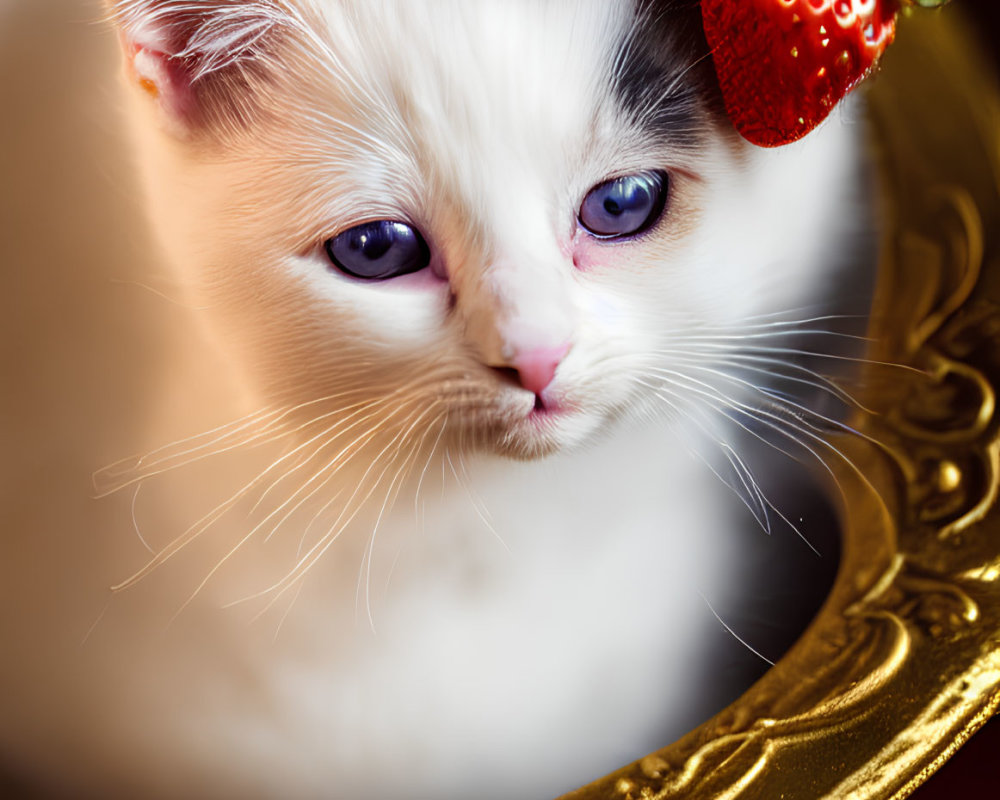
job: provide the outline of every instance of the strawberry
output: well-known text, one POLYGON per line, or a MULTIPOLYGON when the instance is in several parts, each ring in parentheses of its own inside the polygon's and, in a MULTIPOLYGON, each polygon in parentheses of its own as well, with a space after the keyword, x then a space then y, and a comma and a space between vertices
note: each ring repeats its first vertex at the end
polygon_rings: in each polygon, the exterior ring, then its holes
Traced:
POLYGON ((872 67, 893 38, 898 0, 701 0, 703 25, 712 53, 727 112, 738 131, 753 144, 770 147, 785 144, 801 138, 825 119, 835 105, 871 71, 872 67))

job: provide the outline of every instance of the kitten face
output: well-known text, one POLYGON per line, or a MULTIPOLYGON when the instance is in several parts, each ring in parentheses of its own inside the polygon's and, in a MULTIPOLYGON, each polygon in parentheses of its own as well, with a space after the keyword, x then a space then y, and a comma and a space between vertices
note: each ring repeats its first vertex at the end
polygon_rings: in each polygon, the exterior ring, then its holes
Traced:
POLYGON ((749 151, 718 116, 696 8, 640 8, 630 2, 282 2, 174 4, 135 0, 118 4, 138 98, 145 112, 144 160, 161 237, 233 350, 267 393, 284 402, 331 410, 364 408, 389 433, 417 442, 437 438, 522 458, 584 443, 625 413, 663 407, 662 374, 680 373, 690 394, 699 394, 683 339, 697 331, 734 332, 758 316, 791 309, 809 302, 807 274, 824 244, 825 217, 837 201, 849 147, 823 132, 779 154, 749 151), (427 244, 413 252, 424 268, 382 280, 362 279, 336 262, 338 236, 383 220, 427 244), (594 234, 594 187, 649 174, 659 176, 663 187, 633 235, 594 234))

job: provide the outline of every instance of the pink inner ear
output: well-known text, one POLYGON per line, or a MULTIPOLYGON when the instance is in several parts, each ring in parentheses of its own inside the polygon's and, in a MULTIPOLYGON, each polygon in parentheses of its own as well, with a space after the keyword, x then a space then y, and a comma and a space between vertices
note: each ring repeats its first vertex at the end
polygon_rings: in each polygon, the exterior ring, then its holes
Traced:
POLYGON ((128 39, 123 36, 122 43, 127 59, 130 78, 142 89, 153 98, 169 116, 185 123, 192 122, 197 109, 195 90, 186 61, 172 56, 152 40, 128 39))

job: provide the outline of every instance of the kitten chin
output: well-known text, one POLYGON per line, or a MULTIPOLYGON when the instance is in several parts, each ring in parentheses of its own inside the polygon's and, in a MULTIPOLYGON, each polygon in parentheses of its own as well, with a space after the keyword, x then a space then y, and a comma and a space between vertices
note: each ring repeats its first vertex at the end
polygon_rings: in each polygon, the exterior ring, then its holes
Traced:
MULTIPOLYGON (((863 272, 870 262, 860 129, 835 118, 801 142, 771 153, 749 148, 722 116, 696 4, 253 0, 123 0, 109 4, 121 34, 136 142, 153 226, 191 301, 186 320, 211 332, 194 344, 178 341, 163 361, 163 384, 205 432, 177 440, 177 412, 149 415, 156 450, 99 474, 102 489, 133 488, 120 511, 119 587, 72 670, 53 675, 44 702, 22 702, 6 724, 31 723, 23 759, 95 794, 155 796, 535 797, 559 794, 660 746, 731 699, 705 665, 732 663, 714 637, 744 652, 720 627, 710 600, 746 586, 759 526, 778 531, 784 502, 755 477, 755 464, 776 484, 803 471, 792 459, 759 457, 755 446, 813 459, 838 457, 818 436, 839 421, 820 399, 847 402, 829 367, 844 362, 842 315, 863 312, 865 291, 840 278, 845 262, 863 272), (223 369, 233 369, 246 414, 237 416, 223 369), (53 730, 70 743, 65 755, 44 746, 53 730), (154 554, 138 556, 133 521, 154 554)), ((80 579, 100 598, 110 566, 80 579)))

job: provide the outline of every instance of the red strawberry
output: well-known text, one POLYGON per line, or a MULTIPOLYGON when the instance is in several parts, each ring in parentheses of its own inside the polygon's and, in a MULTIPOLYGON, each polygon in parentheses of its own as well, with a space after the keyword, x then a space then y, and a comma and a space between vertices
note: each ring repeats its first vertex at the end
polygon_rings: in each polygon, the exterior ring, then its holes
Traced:
POLYGON ((703 25, 713 56, 727 111, 737 130, 752 143, 763 146, 778 146, 801 138, 827 117, 835 105, 865 77, 893 37, 898 0, 702 0, 703 25))

